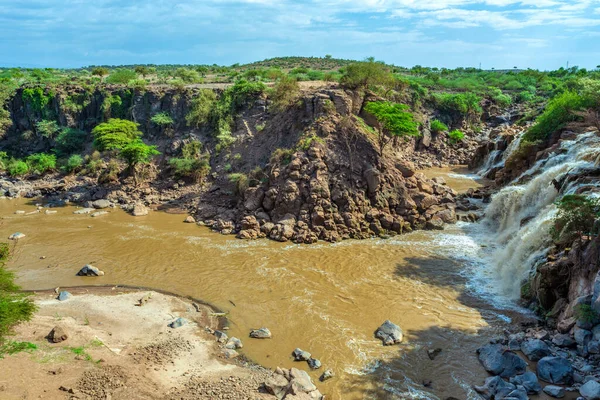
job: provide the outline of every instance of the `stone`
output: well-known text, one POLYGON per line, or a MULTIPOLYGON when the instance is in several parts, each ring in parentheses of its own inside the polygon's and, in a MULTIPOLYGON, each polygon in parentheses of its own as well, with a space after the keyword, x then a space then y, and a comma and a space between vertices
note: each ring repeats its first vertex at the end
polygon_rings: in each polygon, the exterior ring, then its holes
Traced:
POLYGON ((68 291, 61 291, 58 296, 57 299, 60 301, 64 301, 68 299, 72 296, 68 291))
POLYGON ((301 392, 308 393, 313 391, 317 389, 315 385, 312 382, 310 377, 306 371, 295 369, 297 368, 291 368, 290 371, 291 383, 290 381, 292 387, 291 390, 293 394, 297 394, 301 392))
POLYGON ((68 339, 68 335, 62 326, 55 326, 50 332, 48 335, 48 339, 53 343, 59 343, 64 341, 68 339))
POLYGON ((43 212, 47 215, 57 214, 57 211, 55 210, 49 210, 47 209, 43 212))
POLYGON ((565 358, 556 356, 554 357, 544 357, 538 362, 537 369, 538 378, 549 383, 564 385, 568 385, 572 383, 573 377, 573 369, 571 363, 565 358))
POLYGON ((310 368, 314 370, 321 368, 322 364, 319 360, 311 357, 311 358, 308 359, 307 362, 310 368))
POLYGON ((95 218, 96 217, 102 216, 108 214, 108 212, 106 211, 99 211, 97 212, 91 213, 90 216, 95 218))
POLYGON ((79 214, 77 215, 85 214, 89 214, 91 213, 96 209, 92 208, 82 208, 84 209, 80 209, 73 212, 73 214, 79 214))
POLYGON ((80 276, 103 276, 104 272, 98 269, 98 268, 88 264, 81 268, 79 272, 75 275, 80 276))
POLYGON ((502 399, 511 392, 516 389, 516 386, 503 380, 502 378, 498 376, 486 378, 484 385, 480 386, 476 386, 473 388, 487 400, 494 399, 502 399))
POLYGON ((553 385, 549 385, 545 387, 544 387, 543 391, 548 395, 551 397, 556 398, 563 398, 565 395, 565 391, 563 387, 553 385))
POLYGON ((217 329, 214 333, 217 342, 222 343, 226 343, 228 340, 228 336, 225 332, 218 330, 217 329))
POLYGON ((13 213, 19 215, 25 214, 25 211, 21 210, 18 210, 13 213))
POLYGON ((319 379, 322 382, 324 382, 328 380, 333 378, 335 375, 333 371, 329 369, 328 369, 323 372, 319 379))
POLYGON ((522 385, 526 390, 527 394, 539 394, 542 390, 542 388, 535 373, 528 371, 523 374, 515 376, 510 379, 510 383, 514 384, 515 386, 522 385))
POLYGON ((521 350, 524 354, 530 361, 537 362, 542 358, 551 355, 550 350, 547 344, 541 340, 537 339, 532 339, 524 341, 521 345, 521 350))
POLYGON ((272 337, 272 335, 269 329, 265 327, 254 330, 252 330, 249 335, 251 338, 262 339, 267 339, 272 337))
POLYGON ((187 321, 183 318, 179 317, 172 322, 168 324, 169 327, 174 329, 177 328, 181 327, 186 324, 187 324, 187 321))
POLYGON ((308 361, 311 357, 311 353, 310 353, 299 348, 296 348, 293 352, 292 354, 294 358, 295 361, 308 361))
POLYGON ((593 285, 591 304, 592 309, 597 313, 595 314, 600 314, 600 271, 597 272, 593 285))
POLYGON ((416 169, 413 163, 408 161, 400 161, 395 164, 395 165, 398 170, 402 173, 403 177, 408 178, 414 176, 416 172, 416 169))
POLYGON ((287 392, 289 387, 289 383, 287 378, 283 375, 275 373, 270 378, 265 381, 264 386, 267 392, 271 394, 280 400, 284 398, 287 392))
POLYGON ((529 400, 526 389, 522 386, 517 386, 514 390, 510 392, 502 399, 506 400, 529 400))
POLYGON ((590 380, 580 387, 580 394, 587 400, 600 400, 600 383, 594 380, 590 380))
POLYGON ((598 325, 597 325, 592 329, 593 339, 597 341, 600 341, 600 324, 598 325))
POLYGON ((588 352, 591 354, 600 354, 600 342, 596 340, 593 340, 589 342, 587 346, 588 352))
POLYGON ((20 232, 16 232, 12 234, 7 238, 10 240, 18 240, 24 238, 26 235, 20 232))
POLYGON ((383 341, 383 345, 392 345, 397 344, 402 342, 403 338, 403 332, 401 328, 397 325, 388 320, 386 320, 375 332, 375 337, 383 341))
POLYGON ((560 347, 571 347, 575 345, 577 343, 567 334, 558 334, 552 339, 552 343, 557 346, 560 347))
POLYGON ((592 332, 590 331, 576 326, 574 329, 574 339, 576 343, 583 346, 587 345, 592 338, 593 336, 592 332))
POLYGON ((145 216, 149 214, 149 209, 144 205, 140 203, 136 203, 133 208, 132 213, 133 216, 145 216))
POLYGON ((187 216, 184 221, 186 223, 194 223, 196 222, 193 216, 187 216))
POLYGON ((108 200, 104 199, 100 199, 93 202, 92 201, 92 206, 96 209, 103 209, 108 208, 112 206, 112 203, 108 200))
POLYGON ((442 351, 442 349, 441 348, 437 348, 435 349, 429 349, 427 350, 427 354, 430 360, 434 360, 442 351))
POLYGON ((235 358, 239 356, 239 354, 236 350, 225 348, 227 349, 223 349, 222 352, 223 356, 227 359, 231 359, 235 358))
POLYGON ((225 347, 229 349, 238 349, 243 348, 243 344, 241 340, 235 337, 232 337, 228 339, 228 340, 225 347))
POLYGON ((523 374, 526 370, 527 364, 524 360, 511 351, 505 350, 501 344, 489 344, 477 350, 479 360, 488 372, 494 375, 498 375, 505 378, 509 378, 519 374, 523 374))

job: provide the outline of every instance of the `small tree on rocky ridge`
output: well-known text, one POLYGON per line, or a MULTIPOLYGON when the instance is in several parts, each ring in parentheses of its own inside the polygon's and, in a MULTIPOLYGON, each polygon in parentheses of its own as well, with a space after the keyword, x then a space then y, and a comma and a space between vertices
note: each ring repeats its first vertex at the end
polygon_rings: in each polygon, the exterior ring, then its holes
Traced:
POLYGON ((419 136, 418 124, 414 119, 414 115, 408 111, 408 106, 401 104, 390 102, 368 102, 364 108, 366 112, 374 116, 379 123, 378 132, 379 155, 383 155, 384 150, 387 145, 393 138, 413 136, 419 136))

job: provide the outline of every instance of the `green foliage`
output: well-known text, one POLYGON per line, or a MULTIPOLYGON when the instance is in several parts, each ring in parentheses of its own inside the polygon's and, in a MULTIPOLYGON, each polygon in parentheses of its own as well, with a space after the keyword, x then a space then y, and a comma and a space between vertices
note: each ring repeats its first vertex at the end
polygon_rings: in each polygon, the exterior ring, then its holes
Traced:
POLYGON ((39 134, 44 137, 50 139, 54 138, 59 131, 60 131, 60 127, 56 121, 43 120, 36 123, 36 129, 39 134))
POLYGON ((132 80, 131 80, 127 83, 128 87, 138 91, 143 91, 147 89, 148 83, 145 79, 134 79, 132 80))
POLYGON ((192 178, 196 181, 201 181, 209 174, 211 169, 208 155, 197 158, 172 158, 169 160, 169 164, 177 177, 187 177, 192 178))
POLYGON ((68 159, 66 163, 63 167, 63 171, 67 173, 72 173, 77 171, 81 169, 84 163, 84 160, 82 156, 77 154, 72 154, 68 159))
POLYGON ((133 80, 137 79, 137 74, 133 71, 129 69, 116 69, 106 78, 105 82, 112 84, 126 84, 133 80))
POLYGON ((38 349, 37 345, 33 343, 29 342, 23 342, 10 341, 0 344, 0 359, 7 355, 11 355, 16 354, 22 352, 26 352, 30 353, 38 349))
POLYGON ((143 135, 138 129, 138 124, 131 121, 119 119, 110 119, 109 121, 97 125, 92 131, 94 138, 94 145, 99 151, 112 150, 121 150, 129 144, 137 140, 143 135))
POLYGON ((323 144, 325 143, 324 139, 319 137, 314 134, 310 134, 302 137, 299 141, 297 147, 299 149, 306 151, 311 147, 313 143, 318 143, 323 144))
POLYGON ((442 122, 436 119, 431 121, 430 126, 431 131, 438 134, 444 132, 448 130, 448 126, 442 122))
POLYGON ((181 79, 184 83, 191 84, 196 83, 200 83, 203 81, 198 72, 198 71, 190 69, 184 68, 180 68, 175 71, 175 72, 173 76, 176 78, 181 79))
POLYGON ((42 174, 56 169, 56 157, 54 154, 38 153, 37 154, 33 154, 27 157, 26 160, 27 163, 31 172, 37 174, 42 174))
POLYGON ((293 154, 294 156, 295 150, 293 149, 289 149, 277 148, 272 154, 270 159, 270 163, 273 164, 277 164, 288 165, 291 161, 293 154))
POLYGON ((594 323, 598 321, 598 314, 594 310, 589 304, 579 304, 574 307, 574 315, 577 320, 587 323, 594 323))
POLYGON ((25 161, 12 159, 13 160, 10 160, 6 166, 6 170, 10 176, 14 177, 26 175, 29 171, 29 166, 25 161))
POLYGON ((209 122, 212 114, 214 105, 217 100, 217 97, 214 91, 209 89, 201 89, 196 97, 192 101, 190 105, 190 110, 186 116, 186 121, 189 126, 195 127, 199 127, 209 122))
POLYGON ((587 103, 585 98, 574 92, 568 91, 556 97, 549 102, 544 111, 536 120, 536 123, 523 135, 523 140, 530 142, 538 140, 544 140, 567 123, 576 120, 577 116, 573 112, 584 108, 587 103))
POLYGON ((480 105, 482 98, 474 93, 459 93, 455 94, 449 93, 435 93, 432 97, 439 110, 450 115, 457 115, 469 119, 479 116, 483 111, 480 105))
MULTIPOLYGON (((21 322, 30 320, 36 309, 36 307, 27 294, 20 292, 20 288, 14 282, 14 274, 5 269, 5 264, 9 257, 9 247, 7 243, 0 243, 0 343, 4 345, 6 335, 9 334, 14 326, 21 322)), ((27 345, 8 345, 8 349, 25 349, 31 347, 27 345)))
POLYGON ((382 63, 369 60, 369 61, 353 63, 347 66, 345 72, 339 82, 345 87, 351 89, 366 89, 372 86, 389 86, 393 84, 394 80, 393 76, 386 65, 382 63))
POLYGON ((228 175, 228 177, 229 181, 235 185, 235 190, 236 194, 241 196, 249 186, 249 181, 248 176, 242 173, 233 173, 228 175))
POLYGON ((275 109, 280 111, 288 108, 296 101, 299 95, 300 89, 298 82, 295 78, 284 76, 277 80, 274 86, 269 91, 269 96, 275 109))
POLYGON ((489 89, 489 95, 492 100, 499 106, 501 107, 505 107, 509 106, 512 102, 512 100, 511 96, 503 93, 499 88, 492 87, 490 88, 489 89))
POLYGON ((160 154, 157 149, 157 146, 145 144, 141 139, 137 139, 128 143, 122 148, 120 152, 120 156, 125 160, 130 168, 134 168, 136 165, 148 163, 152 157, 160 154))
POLYGON ((108 163, 105 169, 103 169, 98 178, 98 182, 102 184, 114 182, 118 181, 118 176, 121 171, 121 168, 119 164, 116 160, 111 159, 108 163))
POLYGON ((170 116, 168 112, 161 112, 152 116, 151 121, 153 123, 158 126, 163 127, 172 126, 174 122, 173 118, 170 116))
POLYGON ((193 140, 184 144, 182 147, 182 157, 192 159, 197 159, 202 156, 203 144, 197 140, 193 140))
POLYGON ((96 67, 92 69, 91 74, 96 76, 100 76, 101 77, 109 75, 110 72, 108 68, 104 67, 96 67))
POLYGON ((589 197, 582 195, 564 195, 556 204, 558 212, 554 220, 554 224, 551 231, 554 240, 558 243, 567 243, 576 239, 583 240, 584 235, 592 236, 595 222, 600 216, 600 199, 589 197))
POLYGON ((229 95, 231 98, 231 106, 233 111, 237 110, 248 102, 249 100, 254 99, 263 94, 266 90, 266 86, 261 82, 251 82, 241 79, 236 82, 232 87, 228 88, 226 95, 229 95))
POLYGON ((55 141, 56 142, 55 149, 56 153, 60 156, 66 156, 76 152, 80 152, 84 149, 85 145, 89 138, 89 133, 77 129, 71 128, 63 128, 58 135, 55 141))
POLYGON ((374 116, 379 123, 380 127, 378 135, 379 149, 380 155, 382 155, 385 147, 393 137, 419 136, 418 123, 415 121, 412 113, 408 112, 408 106, 401 104, 389 102, 369 102, 364 106, 364 111, 374 116))
POLYGON ((136 66, 134 69, 134 71, 138 74, 143 76, 144 77, 152 72, 151 69, 151 68, 144 66, 136 66))
POLYGON ((451 144, 456 144, 460 142, 464 139, 465 135, 462 131, 456 129, 451 131, 448 134, 449 139, 451 144))
POLYGON ((54 93, 51 91, 45 92, 43 88, 39 87, 33 88, 27 88, 23 89, 22 96, 24 103, 30 104, 34 111, 42 113, 45 109, 51 100, 54 96, 54 93))

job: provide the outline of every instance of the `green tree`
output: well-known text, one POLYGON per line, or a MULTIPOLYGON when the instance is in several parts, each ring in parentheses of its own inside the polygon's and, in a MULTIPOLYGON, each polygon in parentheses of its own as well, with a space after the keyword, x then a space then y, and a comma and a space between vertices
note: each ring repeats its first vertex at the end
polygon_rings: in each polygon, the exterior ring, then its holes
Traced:
POLYGON ((269 90, 268 94, 272 102, 275 109, 280 111, 286 109, 296 101, 300 92, 300 88, 298 82, 294 77, 284 76, 277 80, 274 86, 269 90))
POLYGON ((372 86, 392 86, 395 79, 389 69, 383 63, 377 62, 372 59, 368 61, 354 63, 347 66, 344 75, 341 77, 340 82, 343 86, 354 90, 359 89, 364 90, 372 86))
POLYGON ((384 150, 387 145, 393 138, 411 136, 419 136, 418 123, 415 121, 412 113, 408 112, 408 106, 401 104, 390 102, 368 102, 364 108, 366 112, 374 116, 379 123, 378 132, 379 155, 383 155, 384 150))
POLYGON ((143 135, 138 129, 138 124, 131 121, 119 119, 111 119, 106 122, 98 125, 92 130, 92 134, 94 137, 94 145, 99 151, 112 150, 121 150, 129 144, 137 140, 143 135))
POLYGON ((190 106, 190 110, 186 116, 186 121, 189 126, 197 128, 208 122, 214 105, 217 100, 217 97, 214 91, 209 89, 201 89, 197 95, 192 101, 190 106))
POLYGON ((66 156, 83 150, 90 136, 87 132, 78 129, 65 127, 60 132, 56 138, 55 143, 55 151, 59 157, 66 156))
POLYGON ((551 230, 552 235, 555 241, 561 243, 567 243, 573 240, 577 240, 581 243, 586 235, 589 239, 594 235, 598 235, 598 232, 593 232, 595 224, 600 215, 600 201, 599 199, 581 195, 564 195, 556 204, 558 212, 554 220, 554 225, 551 230))
POLYGON ((137 79, 137 74, 133 71, 129 69, 117 69, 110 74, 105 80, 106 83, 119 84, 126 84, 133 80, 137 79))
POLYGON ((52 120, 43 120, 36 123, 36 129, 39 134, 43 137, 50 139, 54 138, 59 131, 60 131, 60 127, 56 121, 52 120))
POLYGON ((31 172, 38 174, 42 174, 56 169, 56 157, 54 154, 38 153, 37 154, 33 154, 27 157, 26 161, 28 165, 31 172))
POLYGON ((144 78, 148 75, 149 75, 151 71, 149 70, 151 69, 146 66, 136 66, 134 69, 135 72, 140 75, 144 78))
POLYGON ((127 162, 128 166, 132 171, 136 166, 140 164, 145 164, 149 162, 152 157, 160 154, 156 146, 150 145, 145 144, 140 138, 131 142, 124 146, 120 152, 120 156, 127 162))
POLYGON ((190 84, 196 83, 200 83, 202 82, 202 78, 201 78, 199 73, 195 70, 184 68, 178 68, 175 72, 173 76, 180 79, 184 82, 190 84))
POLYGON ((91 74, 95 76, 99 76, 102 79, 110 73, 109 69, 105 67, 96 67, 92 69, 91 74))
POLYGON ((430 126, 431 131, 437 134, 444 132, 448 130, 448 126, 440 121, 436 119, 431 121, 430 126))

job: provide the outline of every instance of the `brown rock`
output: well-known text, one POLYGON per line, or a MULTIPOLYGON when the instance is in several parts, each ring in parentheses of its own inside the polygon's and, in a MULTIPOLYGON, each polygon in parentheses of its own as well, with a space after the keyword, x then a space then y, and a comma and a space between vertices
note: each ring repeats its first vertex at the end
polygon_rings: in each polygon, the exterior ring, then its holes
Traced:
POLYGON ((68 335, 64 329, 60 326, 55 326, 50 332, 48 336, 48 338, 51 342, 55 343, 59 343, 68 339, 68 335))

